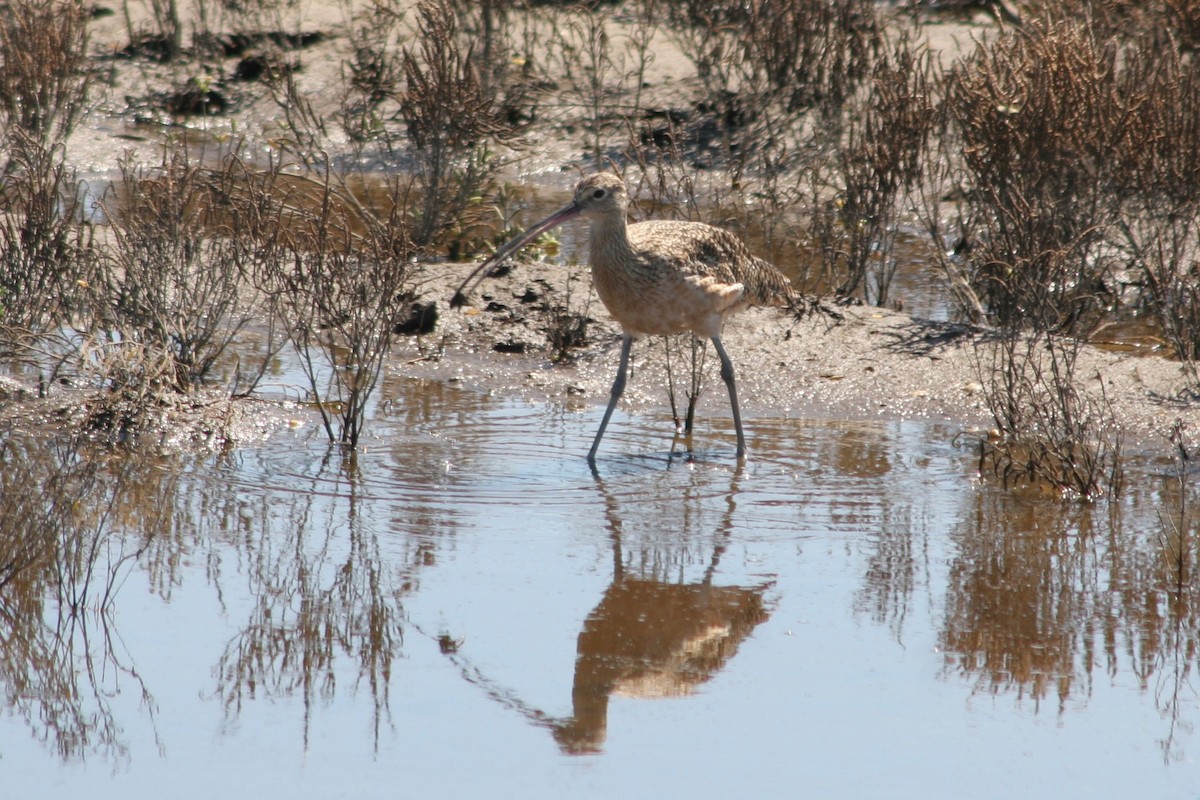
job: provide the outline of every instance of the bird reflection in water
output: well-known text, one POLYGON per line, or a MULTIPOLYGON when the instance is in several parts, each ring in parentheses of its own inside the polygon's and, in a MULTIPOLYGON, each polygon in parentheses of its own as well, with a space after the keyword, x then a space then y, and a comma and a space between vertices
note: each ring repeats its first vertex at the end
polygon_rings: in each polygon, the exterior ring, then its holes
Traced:
POLYGON ((763 596, 766 587, 718 587, 706 582, 694 584, 675 584, 619 575, 587 618, 579 638, 572 695, 573 716, 554 724, 554 736, 565 752, 580 754, 598 752, 606 739, 609 699, 613 696, 655 698, 689 695, 698 686, 713 677, 736 651, 741 641, 768 616, 763 596))
MULTIPOLYGON (((518 712, 537 725, 549 728, 563 751, 570 754, 600 753, 606 740, 610 697, 662 698, 687 696, 722 669, 750 633, 770 616, 766 594, 773 581, 753 586, 719 586, 712 583, 729 535, 738 471, 728 496, 728 508, 713 540, 713 547, 703 575, 696 582, 668 581, 656 570, 629 570, 622 542, 622 515, 616 499, 598 476, 594 480, 605 501, 612 551, 614 578, 598 604, 586 618, 578 638, 570 717, 555 717, 527 705, 509 691, 491 682, 459 653, 446 653, 462 669, 464 677, 483 688, 492 699, 518 712)), ((663 553, 658 563, 679 563, 663 553)))

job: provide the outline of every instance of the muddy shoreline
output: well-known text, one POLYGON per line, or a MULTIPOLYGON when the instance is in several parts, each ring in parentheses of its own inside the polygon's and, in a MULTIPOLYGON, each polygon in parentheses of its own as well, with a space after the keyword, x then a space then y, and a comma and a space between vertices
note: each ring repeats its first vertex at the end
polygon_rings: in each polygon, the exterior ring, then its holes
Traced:
MULTIPOLYGON (((771 308, 752 308, 728 320, 723 338, 737 370, 740 402, 752 446, 754 418, 813 418, 843 420, 920 420, 945 423, 972 434, 985 434, 992 426, 980 364, 993 345, 988 330, 958 324, 924 320, 888 309, 850 304, 802 314, 771 308)), ((396 336, 386 368, 389 377, 443 382, 462 390, 559 404, 577 411, 606 404, 618 359, 620 331, 591 291, 587 266, 518 261, 505 276, 485 278, 463 308, 451 309, 448 300, 475 264, 428 264, 417 267, 417 302, 436 306, 438 320, 431 333, 396 336), (546 333, 553 321, 544 306, 570 293, 571 306, 588 317, 587 343, 557 358, 546 333)), ((1081 394, 1106 400, 1127 452, 1168 453, 1171 426, 1182 419, 1191 443, 1200 431, 1200 406, 1181 397, 1188 384, 1179 365, 1168 359, 1088 346, 1081 348, 1076 368, 1081 394)), ((289 427, 320 425, 315 410, 272 389, 252 398, 232 398, 215 387, 160 405, 141 439, 168 448, 252 443, 289 427)), ((668 385, 673 385, 679 413, 685 410, 692 369, 688 337, 670 339, 670 381, 666 338, 650 337, 635 342, 630 380, 619 408, 633 412, 671 413, 668 385)), ((87 399, 68 386, 54 388, 46 399, 38 399, 36 387, 18 373, 0 382, 6 419, 36 426, 77 425, 87 399)), ((703 360, 704 376, 696 419, 729 425, 729 403, 710 347, 703 360)), ((299 399, 306 389, 298 384, 283 394, 299 399)))
MULTIPOLYGON (((820 311, 799 318, 782 310, 754 308, 730 319, 723 338, 737 369, 740 400, 751 431, 755 416, 812 417, 839 419, 914 419, 952 423, 970 431, 986 431, 992 425, 978 363, 990 346, 989 331, 957 324, 925 321, 897 311, 865 306, 837 306, 838 319, 820 311)), ((591 345, 556 363, 551 360, 545 340, 546 319, 533 302, 522 306, 520 298, 544 294, 547 285, 562 295, 570 283, 577 295, 589 279, 586 268, 540 263, 520 263, 503 277, 485 279, 465 309, 449 310, 448 298, 474 265, 427 265, 419 277, 421 298, 439 305, 438 327, 431 336, 400 338, 389 370, 403 376, 449 381, 465 389, 582 406, 606 403, 616 367, 620 332, 594 297, 589 305, 591 345)), ((1187 384, 1178 364, 1167 359, 1084 346, 1076 366, 1083 394, 1106 397, 1126 448, 1153 453, 1168 448, 1167 434, 1177 418, 1187 423, 1193 436, 1200 425, 1200 409, 1193 403, 1175 401, 1187 384)), ((632 410, 668 409, 665 339, 648 337, 634 344, 634 371, 621 407, 632 410)), ((697 416, 728 419, 728 403, 710 352, 697 416)), ((685 339, 677 340, 672 354, 677 401, 683 404, 689 378, 685 339)))

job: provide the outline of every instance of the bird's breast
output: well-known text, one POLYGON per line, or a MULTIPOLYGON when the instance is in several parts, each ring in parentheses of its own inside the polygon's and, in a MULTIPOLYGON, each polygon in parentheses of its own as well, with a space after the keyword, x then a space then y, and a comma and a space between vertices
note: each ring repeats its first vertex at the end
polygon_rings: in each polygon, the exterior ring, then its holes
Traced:
POLYGON ((662 269, 651 263, 610 263, 602 261, 592 264, 593 280, 599 297, 609 312, 626 331, 635 335, 672 335, 689 331, 707 337, 719 335, 724 316, 741 308, 745 290, 740 283, 728 284, 713 278, 662 269))

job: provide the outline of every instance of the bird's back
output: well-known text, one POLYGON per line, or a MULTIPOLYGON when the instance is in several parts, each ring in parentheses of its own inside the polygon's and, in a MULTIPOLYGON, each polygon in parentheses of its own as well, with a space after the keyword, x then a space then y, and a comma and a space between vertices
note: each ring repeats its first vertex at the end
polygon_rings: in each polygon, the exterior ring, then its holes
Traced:
POLYGON ((639 261, 664 278, 673 273, 682 278, 693 276, 710 279, 728 285, 741 284, 744 290, 744 303, 755 305, 787 305, 792 295, 790 281, 773 265, 753 255, 737 236, 724 229, 698 222, 652 220, 631 224, 628 228, 629 243, 639 261))

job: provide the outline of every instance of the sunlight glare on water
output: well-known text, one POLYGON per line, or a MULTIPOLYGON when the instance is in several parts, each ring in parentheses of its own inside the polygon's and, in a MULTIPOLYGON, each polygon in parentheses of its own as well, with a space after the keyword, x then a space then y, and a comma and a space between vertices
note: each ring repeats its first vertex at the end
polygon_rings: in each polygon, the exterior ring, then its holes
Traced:
POLYGON ((1196 784, 1193 594, 1172 594, 1158 513, 1170 498, 1166 480, 1151 470, 1111 509, 1005 492, 973 475, 975 455, 952 444, 956 429, 923 422, 752 419, 747 428, 752 460, 738 468, 728 419, 703 418, 689 460, 664 414, 616 415, 593 475, 584 459, 600 410, 499 399, 427 382, 390 383, 365 445, 353 457, 327 447, 313 427, 224 454, 158 458, 91 497, 130 502, 95 574, 120 576, 108 615, 86 613, 64 631, 53 588, 29 579, 0 596, 10 633, 1 675, 9 712, 0 724, 2 786, 15 797, 178 797, 796 797, 1193 797, 1196 784), (165 509, 165 531, 149 541, 138 538, 165 509))

